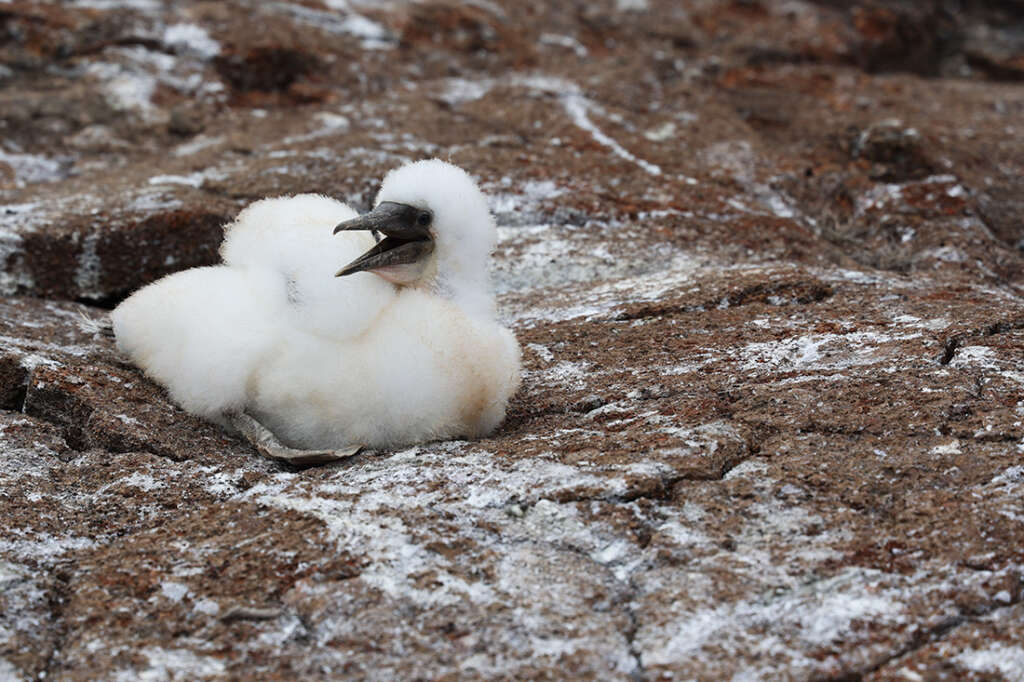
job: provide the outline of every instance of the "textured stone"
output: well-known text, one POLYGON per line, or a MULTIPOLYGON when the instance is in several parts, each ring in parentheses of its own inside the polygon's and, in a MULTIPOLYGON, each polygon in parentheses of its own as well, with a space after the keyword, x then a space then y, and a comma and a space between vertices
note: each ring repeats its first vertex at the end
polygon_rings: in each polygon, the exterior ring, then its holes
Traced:
POLYGON ((1024 265, 1022 46, 1012 3, 900 3, 607 1, 582 3, 126 2, 0 5, 0 417, 0 679, 794 679, 1019 679, 1024 677, 1021 619, 1024 554, 1024 265), (177 409, 97 331, 109 307, 137 287, 175 270, 216 261, 221 228, 244 204, 267 195, 320 191, 365 210, 387 169, 428 155, 450 159, 480 178, 500 227, 493 274, 502 314, 524 346, 524 382, 501 429, 486 439, 362 453, 344 462, 302 470, 262 460, 249 446, 177 409))

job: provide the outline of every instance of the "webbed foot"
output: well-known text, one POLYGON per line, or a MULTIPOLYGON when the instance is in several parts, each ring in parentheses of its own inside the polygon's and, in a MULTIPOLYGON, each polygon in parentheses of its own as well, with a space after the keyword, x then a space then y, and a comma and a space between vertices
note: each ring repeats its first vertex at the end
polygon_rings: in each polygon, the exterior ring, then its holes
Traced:
POLYGON ((301 466, 319 464, 340 460, 356 454, 363 446, 359 445, 327 450, 305 450, 292 448, 282 444, 272 432, 250 415, 244 412, 232 412, 225 415, 234 428, 264 456, 271 459, 301 466))

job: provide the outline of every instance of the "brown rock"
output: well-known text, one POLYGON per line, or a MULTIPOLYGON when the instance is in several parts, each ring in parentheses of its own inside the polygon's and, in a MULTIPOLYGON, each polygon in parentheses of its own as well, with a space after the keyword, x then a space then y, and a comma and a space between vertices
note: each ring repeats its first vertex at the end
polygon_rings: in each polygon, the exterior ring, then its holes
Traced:
POLYGON ((565 3, 133 3, 133 9, 20 1, 0 6, 0 131, 0 520, 0 679, 309 679, 1024 679, 1021 621, 1024 555, 1024 255, 1022 241, 1021 43, 1009 4, 967 3, 954 15, 932 2, 800 3, 607 0, 579 6, 565 3), (430 443, 398 452, 364 452, 341 463, 301 471, 263 460, 247 445, 179 410, 99 332, 108 308, 139 286, 178 269, 215 262, 223 224, 248 202, 269 195, 321 192, 366 209, 384 171, 428 155, 451 159, 482 181, 501 229, 493 271, 502 313, 523 345, 523 384, 498 432, 477 442, 430 443))

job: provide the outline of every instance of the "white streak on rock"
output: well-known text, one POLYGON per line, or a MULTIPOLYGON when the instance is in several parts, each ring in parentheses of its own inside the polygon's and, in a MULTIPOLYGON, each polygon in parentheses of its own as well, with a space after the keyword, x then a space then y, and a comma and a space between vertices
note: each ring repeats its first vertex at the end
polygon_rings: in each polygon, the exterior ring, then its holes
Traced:
POLYGON ((153 107, 151 100, 156 88, 156 79, 149 74, 127 71, 115 65, 97 63, 91 65, 89 70, 96 72, 102 77, 107 76, 104 88, 107 94, 107 99, 111 106, 120 111, 134 111, 145 114, 151 111, 153 107), (97 67, 114 67, 111 69, 101 69, 97 67))
POLYGON ((77 6, 107 11, 112 10, 120 10, 155 11, 160 10, 162 4, 160 0, 73 0, 73 4, 77 6))
POLYGON ((211 38, 205 28, 192 24, 179 23, 167 27, 164 32, 163 39, 164 44, 178 52, 191 53, 203 59, 209 59, 219 54, 222 47, 217 41, 211 38))
POLYGON ((359 14, 353 13, 348 2, 328 5, 334 11, 322 11, 300 5, 281 2, 275 2, 264 5, 269 10, 285 14, 302 23, 316 26, 328 33, 351 36, 358 39, 364 49, 384 49, 392 47, 396 42, 394 36, 383 26, 359 14))
POLYGON ((451 106, 455 106, 467 102, 478 100, 485 96, 494 85, 490 80, 477 81, 460 78, 452 78, 447 80, 445 90, 436 97, 451 106))
POLYGON ((226 670, 224 663, 216 658, 208 656, 200 656, 187 649, 164 649, 157 647, 146 647, 139 652, 147 659, 147 667, 136 670, 120 670, 114 679, 118 682, 156 682, 160 680, 181 680, 204 679, 222 676, 226 670))
POLYGON ((43 156, 31 154, 11 153, 0 150, 0 163, 8 165, 14 171, 14 184, 18 187, 23 187, 27 184, 44 182, 48 183, 63 180, 66 176, 61 161, 43 156))
POLYGON ((996 353, 991 347, 983 346, 966 346, 958 349, 949 366, 961 369, 972 368, 995 369, 999 369, 998 357, 996 353))
POLYGON ((660 167, 637 157, 625 149, 615 140, 600 130, 589 118, 589 111, 593 108, 594 104, 577 92, 569 92, 563 95, 562 103, 569 116, 578 127, 590 133, 594 140, 610 149, 616 155, 635 164, 651 175, 658 176, 662 173, 660 167))
POLYGON ((738 647, 768 654, 782 646, 777 635, 759 641, 746 641, 747 633, 762 628, 774 633, 792 633, 808 646, 826 646, 849 632, 856 622, 867 619, 873 622, 897 621, 903 612, 901 600, 907 597, 900 590, 887 588, 881 584, 887 577, 881 572, 857 567, 845 569, 834 577, 762 602, 756 601, 724 604, 714 607, 681 614, 662 628, 642 627, 636 636, 642 651, 642 661, 645 666, 674 664, 692 658, 710 641, 727 650, 738 647))
POLYGON ((452 105, 479 99, 497 85, 520 86, 556 95, 566 113, 575 125, 590 134, 595 141, 608 148, 616 155, 638 166, 651 175, 658 176, 662 174, 660 167, 636 156, 627 150, 613 138, 602 131, 590 118, 590 111, 599 109, 598 105, 585 97, 576 83, 555 77, 541 76, 525 76, 519 75, 497 81, 490 79, 484 79, 477 81, 468 81, 464 79, 453 79, 448 81, 448 88, 441 98, 452 105))
POLYGON ((535 353, 540 359, 546 363, 551 362, 554 358, 554 356, 548 348, 541 344, 533 343, 529 343, 525 346, 535 353))
POLYGON ((191 155, 209 147, 219 144, 226 139, 222 136, 209 137, 201 135, 193 139, 176 147, 173 151, 174 156, 179 157, 191 155))
POLYGON ((1024 679, 1024 648, 1017 646, 1010 646, 1000 642, 983 649, 969 649, 958 654, 954 659, 959 664, 970 671, 982 673, 999 673, 1009 680, 1015 680, 1024 679))
POLYGON ((169 581, 161 584, 161 594, 170 601, 176 603, 181 601, 188 593, 188 588, 186 584, 169 581))
POLYGON ((20 669, 16 668, 15 666, 5 659, 0 658, 0 679, 7 680, 10 682, 20 682, 26 678, 21 673, 20 669))
POLYGON ((213 616, 220 612, 220 607, 218 603, 211 599, 203 599, 195 603, 193 609, 198 612, 213 616))
POLYGON ((575 38, 571 36, 559 34, 545 33, 540 36, 539 40, 540 44, 545 45, 561 47, 572 50, 577 56, 582 58, 588 56, 588 49, 575 38))
POLYGON ((946 455, 959 454, 961 453, 960 442, 956 440, 951 441, 951 442, 933 447, 929 452, 929 454, 935 454, 946 455))
POLYGON ((166 487, 165 483, 156 479, 149 475, 138 472, 134 472, 122 481, 124 485, 138 488, 146 492, 166 487))
POLYGON ((175 184, 185 185, 193 187, 199 187, 205 179, 203 173, 198 172, 187 175, 161 175, 153 176, 148 179, 148 184, 152 185, 175 184))
POLYGON ((21 559, 29 559, 39 561, 54 561, 69 551, 78 551, 91 548, 96 545, 91 539, 72 536, 56 537, 47 533, 39 533, 30 538, 19 539, 11 538, 0 539, 0 551, 21 559))
MULTIPOLYGON (((21 290, 31 289, 34 285, 34 280, 28 272, 18 264, 12 261, 12 257, 20 256, 24 252, 22 235, 16 232, 7 230, 0 223, 0 295, 12 295, 21 290)), ((7 206, 5 210, 9 213, 17 209, 12 206, 7 206)), ((24 204, 20 206, 32 206, 29 204, 24 204)))
POLYGON ((766 371, 819 370, 835 370, 880 362, 886 358, 884 344, 921 337, 918 333, 902 334, 888 336, 872 332, 852 332, 848 334, 812 334, 775 341, 750 343, 737 350, 735 355, 743 363, 742 368, 747 371, 760 370, 766 371))
POLYGON ((96 231, 85 235, 81 243, 81 249, 78 255, 75 276, 75 283, 78 295, 83 296, 96 296, 101 295, 99 288, 100 277, 102 272, 102 265, 97 250, 100 232, 96 231))

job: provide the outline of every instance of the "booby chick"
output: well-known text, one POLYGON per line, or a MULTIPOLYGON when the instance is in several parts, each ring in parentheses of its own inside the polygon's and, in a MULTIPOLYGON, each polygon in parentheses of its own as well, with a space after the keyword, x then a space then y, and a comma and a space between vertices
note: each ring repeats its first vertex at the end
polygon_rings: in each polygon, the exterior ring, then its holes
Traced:
POLYGON ((489 281, 488 258, 496 242, 496 228, 482 193, 465 171, 437 159, 406 164, 386 175, 371 212, 360 216, 344 203, 313 194, 260 200, 244 209, 226 229, 220 252, 224 264, 178 272, 136 291, 111 313, 118 346, 186 410, 245 436, 265 455, 303 465, 350 456, 363 447, 390 447, 456 437, 480 438, 496 429, 520 380, 520 349, 512 333, 496 321, 494 296, 489 281))

